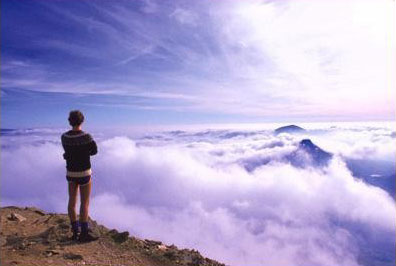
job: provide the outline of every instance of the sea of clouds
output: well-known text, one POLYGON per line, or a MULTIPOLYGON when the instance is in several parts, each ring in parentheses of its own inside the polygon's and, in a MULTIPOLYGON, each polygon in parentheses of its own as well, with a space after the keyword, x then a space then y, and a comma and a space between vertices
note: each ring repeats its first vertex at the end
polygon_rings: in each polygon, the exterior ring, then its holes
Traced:
MULTIPOLYGON (((348 160, 365 163, 365 174, 373 179, 382 179, 394 184, 396 153, 396 134, 393 123, 305 124, 307 131, 299 134, 274 134, 273 128, 266 126, 206 129, 195 129, 151 132, 146 134, 134 134, 121 130, 109 133, 91 131, 98 144, 99 154, 92 157, 93 171, 93 191, 90 213, 91 217, 108 227, 127 231, 139 237, 160 240, 168 244, 175 244, 180 247, 197 249, 206 256, 233 265, 394 265, 395 259, 396 208, 394 194, 373 182, 369 184, 362 176, 357 176, 347 164, 348 160), (315 167, 306 153, 306 163, 302 166, 293 165, 285 158, 299 148, 299 142, 307 137, 322 149, 334 155, 327 165, 315 167), (368 163, 373 163, 373 167, 366 168, 368 163)), ((67 210, 67 183, 65 177, 65 163, 60 138, 61 130, 50 129, 2 130, 1 139, 1 205, 36 206, 48 211, 63 212, 67 210)))

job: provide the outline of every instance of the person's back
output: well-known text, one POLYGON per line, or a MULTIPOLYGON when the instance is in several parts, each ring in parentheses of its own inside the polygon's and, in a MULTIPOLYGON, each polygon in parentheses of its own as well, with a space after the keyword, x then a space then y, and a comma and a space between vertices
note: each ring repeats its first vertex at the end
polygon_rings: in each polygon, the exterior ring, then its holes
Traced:
POLYGON ((92 174, 91 167, 90 156, 97 154, 97 146, 91 135, 81 130, 81 125, 84 121, 84 116, 79 110, 70 111, 69 118, 69 123, 72 127, 72 129, 62 134, 61 141, 65 152, 64 152, 63 156, 66 161, 66 167, 67 171, 66 178, 68 182, 69 199, 68 210, 74 240, 79 240, 83 242, 96 240, 98 238, 89 234, 88 225, 88 215, 89 201, 91 190, 92 182, 91 178, 92 174), (77 202, 78 190, 80 190, 81 204, 79 222, 77 219, 77 215, 75 210, 77 202))
MULTIPOLYGON (((96 144, 91 135, 81 130, 70 130, 62 134, 62 144, 65 151, 63 156, 66 161, 66 166, 68 173, 74 176, 80 172, 88 171, 91 169, 90 156, 97 154, 97 148, 96 144)), ((85 173, 81 173, 82 175, 85 173)))

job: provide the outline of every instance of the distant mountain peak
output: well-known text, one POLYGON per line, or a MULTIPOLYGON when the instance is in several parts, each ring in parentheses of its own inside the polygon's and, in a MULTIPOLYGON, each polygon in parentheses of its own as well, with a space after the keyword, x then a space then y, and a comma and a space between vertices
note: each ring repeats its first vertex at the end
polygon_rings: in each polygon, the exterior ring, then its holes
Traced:
POLYGON ((298 147, 295 151, 290 154, 286 156, 286 159, 293 165, 297 167, 304 167, 308 165, 316 167, 321 167, 326 166, 333 156, 333 154, 325 151, 316 145, 309 139, 304 139, 299 142, 298 147))
POLYGON ((303 128, 295 125, 290 125, 286 126, 280 127, 276 129, 275 130, 275 134, 286 133, 301 133, 307 131, 303 128))
POLYGON ((299 147, 307 151, 316 151, 320 149, 317 145, 316 145, 309 139, 304 139, 299 142, 299 147))

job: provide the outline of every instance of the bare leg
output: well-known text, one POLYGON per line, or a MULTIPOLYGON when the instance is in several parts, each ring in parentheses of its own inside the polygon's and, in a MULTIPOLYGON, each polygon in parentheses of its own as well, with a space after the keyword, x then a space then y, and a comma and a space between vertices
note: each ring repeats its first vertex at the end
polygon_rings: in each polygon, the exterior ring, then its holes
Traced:
POLYGON ((81 205, 80 206, 80 222, 87 222, 88 220, 89 201, 91 192, 92 182, 91 180, 89 183, 85 185, 81 185, 80 188, 81 205))
POLYGON ((79 237, 79 241, 82 242, 87 242, 94 241, 98 239, 98 237, 91 234, 90 233, 88 226, 88 216, 89 202, 91 191, 92 186, 92 182, 91 180, 88 184, 84 185, 80 185, 81 206, 80 207, 80 217, 81 233, 79 237))
POLYGON ((68 185, 69 196, 68 209, 68 214, 71 222, 77 221, 77 217, 76 210, 75 211, 77 200, 78 188, 79 188, 78 184, 77 184, 73 182, 69 182, 68 185))

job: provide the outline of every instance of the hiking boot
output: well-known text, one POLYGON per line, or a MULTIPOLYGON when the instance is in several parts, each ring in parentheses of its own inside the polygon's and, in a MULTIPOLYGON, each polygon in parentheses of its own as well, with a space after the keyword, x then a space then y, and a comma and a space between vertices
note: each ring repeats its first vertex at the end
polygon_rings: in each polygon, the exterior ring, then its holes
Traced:
POLYGON ((79 240, 79 236, 78 233, 73 233, 72 237, 71 238, 72 241, 76 241, 79 240))
POLYGON ((99 237, 93 235, 89 232, 85 232, 87 233, 81 233, 78 239, 80 241, 78 242, 85 243, 90 242, 98 240, 99 237))

